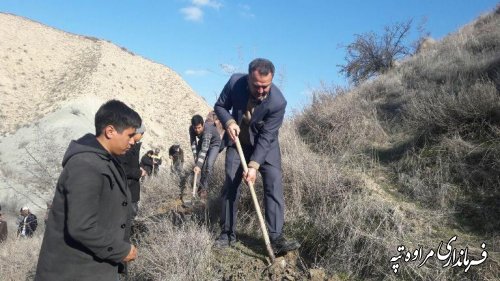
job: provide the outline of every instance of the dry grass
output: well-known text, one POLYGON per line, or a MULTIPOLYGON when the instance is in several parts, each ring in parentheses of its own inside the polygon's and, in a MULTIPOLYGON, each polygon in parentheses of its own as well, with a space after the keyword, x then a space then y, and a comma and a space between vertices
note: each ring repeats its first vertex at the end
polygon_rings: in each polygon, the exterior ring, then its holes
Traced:
POLYGON ((382 143, 386 141, 386 135, 380 126, 376 119, 376 111, 372 104, 356 95, 347 94, 346 89, 325 87, 313 93, 313 103, 298 116, 296 125, 302 137, 310 143, 314 143, 313 149, 321 153, 336 154, 342 157, 351 152, 362 150, 373 142, 378 142, 382 143))
POLYGON ((28 239, 20 238, 16 237, 16 230, 9 228, 9 236, 7 240, 0 244, 0 280, 10 281, 33 280, 36 271, 36 267, 38 259, 39 251, 43 237, 43 226, 37 229, 33 237, 28 239))
MULTIPOLYGON (((139 213, 137 219, 147 228, 147 232, 140 234, 134 238, 138 242, 139 259, 129 267, 130 280, 216 280, 219 273, 213 270, 214 257, 211 249, 214 238, 209 225, 196 216, 188 217, 180 224, 174 220, 173 212, 180 203, 179 200, 181 193, 187 194, 190 190, 180 184, 188 184, 170 172, 169 167, 162 167, 157 176, 148 178, 143 182, 139 213)), ((185 174, 189 174, 187 169, 185 174)))
POLYGON ((211 250, 213 238, 204 226, 192 222, 184 224, 179 227, 174 225, 168 220, 159 221, 147 220, 146 225, 150 231, 147 234, 140 236, 139 251, 139 257, 137 261, 132 263, 129 268, 129 273, 131 280, 215 280, 217 275, 212 269, 214 260, 213 255, 211 250))
MULTIPOLYGON (((500 166, 500 103, 499 90, 500 14, 492 12, 428 49, 410 58, 388 73, 353 89, 345 90, 320 89, 312 103, 297 119, 298 131, 312 149, 328 156, 351 187, 339 200, 324 204, 326 211, 316 215, 321 224, 313 220, 300 222, 311 233, 318 236, 313 244, 318 248, 328 248, 325 255, 318 255, 319 264, 355 278, 393 279, 398 276, 385 276, 384 260, 376 258, 376 254, 387 255, 399 243, 431 245, 438 240, 445 240, 458 233, 470 240, 465 243, 485 241, 492 246, 492 262, 488 270, 478 269, 467 277, 458 270, 442 270, 437 263, 421 268, 408 268, 400 275, 403 279, 434 280, 471 278, 475 280, 495 280, 499 277, 498 248, 500 225, 495 218, 500 216, 499 198, 500 166), (360 179, 360 171, 372 176, 376 184, 375 189, 351 179, 360 179)), ((313 181, 323 180, 330 193, 338 189, 326 180, 326 175, 316 175, 313 181)), ((322 201, 316 199, 303 205, 322 209, 322 201)), ((320 198, 329 197, 324 192, 320 198)))

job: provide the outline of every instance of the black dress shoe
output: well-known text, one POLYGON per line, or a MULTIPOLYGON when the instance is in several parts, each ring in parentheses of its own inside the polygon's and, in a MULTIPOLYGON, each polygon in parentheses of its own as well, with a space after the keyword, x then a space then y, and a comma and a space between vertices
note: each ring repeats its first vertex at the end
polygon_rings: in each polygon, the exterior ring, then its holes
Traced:
POLYGON ((271 242, 271 245, 274 251, 275 256, 276 255, 280 255, 285 254, 290 251, 296 250, 301 246, 299 242, 295 240, 291 239, 292 240, 288 240, 282 235, 279 236, 279 237, 271 242))

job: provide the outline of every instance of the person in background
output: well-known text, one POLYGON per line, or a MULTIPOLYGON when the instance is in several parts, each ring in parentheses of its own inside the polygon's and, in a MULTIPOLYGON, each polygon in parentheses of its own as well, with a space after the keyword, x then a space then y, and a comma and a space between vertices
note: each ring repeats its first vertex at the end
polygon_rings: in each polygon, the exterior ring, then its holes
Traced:
POLYGON ((160 154, 160 150, 161 149, 157 148, 154 150, 154 154, 152 155, 153 163, 153 175, 157 175, 159 171, 160 166, 162 163, 162 158, 160 154))
POLYGON ((191 120, 191 124, 189 131, 191 146, 195 165, 193 169, 193 172, 198 175, 201 173, 200 182, 198 193, 201 198, 206 198, 214 164, 218 155, 221 143, 220 135, 215 126, 212 125, 204 126, 204 119, 199 115, 194 115, 191 120))
POLYGON ((172 145, 169 149, 169 158, 172 160, 171 171, 174 174, 180 176, 182 173, 184 161, 184 154, 182 149, 179 144, 174 144, 176 145, 172 145))
POLYGON ((137 215, 138 211, 138 206, 140 199, 140 179, 147 175, 146 170, 141 167, 139 162, 140 152, 141 147, 142 143, 141 140, 145 132, 145 127, 143 123, 136 131, 136 133, 133 138, 135 143, 131 147, 124 155, 119 155, 118 158, 122 165, 127 177, 127 182, 129 189, 131 193, 131 204, 132 210, 131 219, 134 220, 137 215))
POLYGON ((152 174, 153 168, 153 159, 154 151, 152 150, 148 150, 142 157, 140 163, 141 168, 143 168, 146 172, 147 176, 149 176, 152 174))
POLYGON ((22 218, 22 219, 18 226, 18 230, 17 235, 21 237, 25 237, 29 238, 32 237, 38 225, 37 218, 34 214, 32 214, 27 206, 23 206, 20 211, 22 218))
POLYGON ((211 125, 216 127, 222 141, 225 131, 224 128, 217 116, 215 112, 213 110, 209 112, 205 120, 205 126, 211 125))

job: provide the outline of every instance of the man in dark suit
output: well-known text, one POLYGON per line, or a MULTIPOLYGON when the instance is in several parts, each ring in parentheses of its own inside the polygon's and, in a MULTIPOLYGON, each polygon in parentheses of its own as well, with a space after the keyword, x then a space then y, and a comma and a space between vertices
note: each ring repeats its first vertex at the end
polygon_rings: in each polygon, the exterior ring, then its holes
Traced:
POLYGON ((240 193, 239 187, 243 177, 246 182, 255 182, 257 170, 262 174, 264 189, 265 220, 267 224, 272 246, 276 254, 281 254, 298 248, 301 244, 292 240, 286 240, 282 233, 284 221, 284 201, 282 181, 281 159, 278 136, 279 130, 283 122, 287 102, 280 91, 272 82, 275 71, 274 65, 269 60, 260 58, 252 61, 249 66, 248 74, 234 74, 227 83, 221 93, 214 107, 217 116, 226 129, 225 139, 227 146, 225 169, 226 175, 221 197, 222 201, 221 222, 221 234, 214 244, 218 247, 227 247, 236 241, 236 235, 237 205, 240 193), (243 174, 239 156, 234 143, 235 137, 239 137, 245 156, 248 161, 248 173, 243 174))

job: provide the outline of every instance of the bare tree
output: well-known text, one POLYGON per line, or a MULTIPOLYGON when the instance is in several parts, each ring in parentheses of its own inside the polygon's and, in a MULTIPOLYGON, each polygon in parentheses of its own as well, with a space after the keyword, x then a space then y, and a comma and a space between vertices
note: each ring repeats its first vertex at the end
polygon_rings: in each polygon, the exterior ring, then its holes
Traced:
POLYGON ((352 83, 357 84, 370 78, 378 74, 383 73, 394 66, 395 61, 411 53, 410 48, 406 46, 404 40, 411 29, 412 19, 405 22, 397 23, 391 26, 385 26, 383 34, 379 36, 373 32, 355 35, 355 41, 345 47, 347 53, 345 59, 348 63, 344 65, 339 65, 341 73, 347 77, 352 83))

